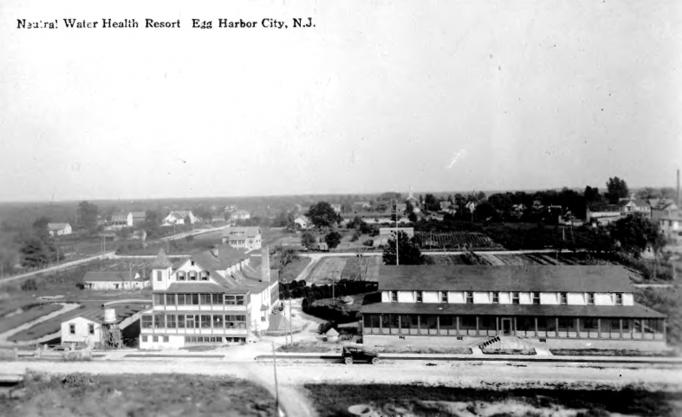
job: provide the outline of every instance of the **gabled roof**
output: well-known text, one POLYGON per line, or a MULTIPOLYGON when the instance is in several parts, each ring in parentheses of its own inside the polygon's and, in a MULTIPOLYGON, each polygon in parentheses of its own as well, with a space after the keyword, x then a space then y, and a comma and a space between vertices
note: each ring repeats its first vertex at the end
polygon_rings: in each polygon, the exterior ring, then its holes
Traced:
MULTIPOLYGON (((133 281, 135 277, 131 277, 128 271, 88 271, 85 275, 83 279, 84 282, 112 282, 133 281)), ((136 280, 137 281, 145 281, 141 279, 136 280)))
POLYGON ((242 227, 230 227, 226 228, 223 232, 223 237, 232 237, 237 238, 245 236, 250 237, 254 237, 261 234, 261 229, 257 226, 244 226, 242 227))
POLYGON ((151 268, 160 269, 165 269, 173 266, 173 265, 166 255, 165 251, 161 247, 157 256, 151 264, 151 268))
POLYGON ((239 249, 233 248, 228 245, 219 245, 214 249, 205 251, 192 255, 190 258, 194 263, 209 271, 222 271, 241 262, 248 257, 244 251, 239 249))
POLYGON ((146 217, 146 212, 142 211, 133 211, 131 213, 134 219, 145 219, 146 217))
POLYGON ((622 266, 608 265, 537 265, 513 266, 476 266, 420 265, 416 266, 382 266, 378 278, 379 290, 490 291, 601 292, 632 292, 632 287, 628 272, 622 266))
POLYGON ((183 281, 179 282, 175 282, 171 283, 166 292, 175 293, 223 293, 226 291, 223 287, 212 282, 200 281, 183 281))
POLYGON ((51 222, 47 224, 47 226, 48 230, 52 230, 51 231, 64 229, 65 227, 70 226, 69 223, 63 222, 51 222))

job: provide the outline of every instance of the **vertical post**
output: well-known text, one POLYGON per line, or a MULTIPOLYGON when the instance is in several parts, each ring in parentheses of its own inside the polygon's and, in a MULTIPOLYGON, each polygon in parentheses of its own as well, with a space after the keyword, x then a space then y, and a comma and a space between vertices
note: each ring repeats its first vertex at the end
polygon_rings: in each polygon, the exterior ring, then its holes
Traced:
POLYGON ((597 326, 598 338, 602 339, 601 338, 601 319, 599 318, 597 318, 597 326))
POLYGON ((623 337, 623 321, 621 317, 619 320, 619 335, 622 340, 623 337))
POLYGON ((277 375, 276 362, 276 355, 275 351, 274 342, 271 342, 272 346, 273 358, 274 383, 275 385, 275 415, 280 416, 279 409, 278 385, 277 375))
POLYGON ((476 333, 475 333, 478 337, 479 333, 479 317, 477 314, 476 319, 476 333))
POLYGON ((559 338, 559 321, 558 317, 555 317, 555 337, 559 338))
POLYGON ((395 206, 394 204, 395 212, 395 226, 396 246, 396 265, 399 265, 399 234, 398 230, 397 205, 397 200, 395 200, 395 206))
POLYGON ((436 318, 437 330, 437 334, 440 335, 440 316, 437 315, 436 318))
POLYGON ((457 336, 460 336, 460 316, 456 316, 456 332, 457 336))
POLYGON ((292 322, 291 302, 291 300, 290 296, 288 300, 289 318, 289 332, 290 342, 293 346, 293 341, 292 322))
POLYGON ((535 333, 535 337, 538 337, 538 318, 536 317, 534 317, 534 325, 535 333))

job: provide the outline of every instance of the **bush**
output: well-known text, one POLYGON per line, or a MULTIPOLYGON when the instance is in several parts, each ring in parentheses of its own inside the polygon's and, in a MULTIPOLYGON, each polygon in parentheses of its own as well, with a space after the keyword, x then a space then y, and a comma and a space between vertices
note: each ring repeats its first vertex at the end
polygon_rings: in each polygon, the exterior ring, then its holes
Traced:
POLYGON ((21 289, 24 291, 35 291, 39 288, 36 282, 33 278, 29 278, 21 284, 21 289))

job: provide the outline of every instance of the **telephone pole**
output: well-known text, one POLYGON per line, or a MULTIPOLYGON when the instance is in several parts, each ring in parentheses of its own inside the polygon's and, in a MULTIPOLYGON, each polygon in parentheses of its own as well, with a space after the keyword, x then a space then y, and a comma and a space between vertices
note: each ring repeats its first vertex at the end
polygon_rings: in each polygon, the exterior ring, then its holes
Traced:
POLYGON ((397 204, 397 200, 394 200, 395 220, 395 227, 396 247, 396 266, 400 265, 399 264, 399 243, 398 222, 398 215, 397 204))

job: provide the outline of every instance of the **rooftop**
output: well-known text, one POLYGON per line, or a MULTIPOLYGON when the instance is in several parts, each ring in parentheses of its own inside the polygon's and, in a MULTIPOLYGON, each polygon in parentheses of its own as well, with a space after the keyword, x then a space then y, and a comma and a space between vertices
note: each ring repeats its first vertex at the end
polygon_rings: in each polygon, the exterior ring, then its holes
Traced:
POLYGON ((487 266, 411 265, 407 266, 382 266, 377 280, 380 290, 414 290, 487 291, 527 291, 606 292, 632 292, 632 287, 628 271, 622 267, 613 265, 538 265, 512 266, 487 266))
POLYGON ((362 306, 361 312, 365 314, 377 313, 388 314, 423 314, 446 315, 497 315, 520 316, 544 316, 555 317, 559 316, 580 317, 606 317, 665 318, 665 315, 639 304, 632 306, 605 306, 583 305, 531 305, 509 304, 440 304, 418 303, 375 303, 362 306))
POLYGON ((85 274, 83 281, 86 282, 112 282, 135 281, 146 281, 143 279, 139 279, 135 280, 133 275, 131 278, 129 271, 90 271, 85 274))

